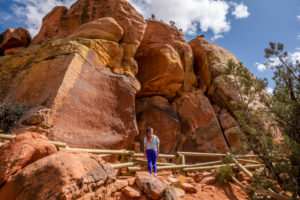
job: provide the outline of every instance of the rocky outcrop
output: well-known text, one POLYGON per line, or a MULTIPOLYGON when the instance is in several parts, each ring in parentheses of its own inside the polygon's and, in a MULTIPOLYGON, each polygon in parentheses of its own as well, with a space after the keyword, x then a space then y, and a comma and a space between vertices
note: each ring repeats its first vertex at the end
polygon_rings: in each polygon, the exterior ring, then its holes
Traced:
POLYGON ((184 36, 180 31, 173 27, 157 20, 147 20, 147 27, 142 41, 135 56, 136 59, 139 65, 139 72, 137 76, 142 86, 142 88, 138 96, 143 97, 147 96, 160 95, 170 99, 174 97, 182 85, 185 91, 189 90, 196 84, 196 80, 193 68, 193 53, 184 36))
POLYGON ((159 95, 170 99, 174 98, 182 86, 184 79, 184 69, 178 53, 174 49, 173 47, 167 44, 159 43, 153 43, 148 45, 141 50, 140 49, 136 55, 136 59, 139 65, 139 71, 137 77, 141 84, 141 90, 138 94, 139 97, 144 97, 148 96, 159 95))
POLYGON ((185 151, 212 152, 225 152, 227 149, 225 141, 223 137, 219 123, 217 118, 208 98, 204 96, 202 90, 198 90, 196 91, 183 94, 180 98, 173 102, 173 104, 176 108, 178 114, 182 122, 181 136, 182 137, 178 140, 182 142, 178 145, 178 149, 185 151))
POLYGON ((62 151, 39 160, 21 170, 19 174, 5 184, 0 190, 0 199, 12 200, 17 199, 29 200, 34 199, 104 199, 107 191, 106 186, 114 182, 115 180, 114 170, 109 166, 102 162, 99 157, 90 154, 82 153, 71 153, 62 151))
POLYGON ((210 42, 206 40, 202 37, 197 37, 192 40, 189 43, 193 51, 195 58, 195 65, 198 73, 199 71, 200 73, 196 75, 200 75, 200 82, 202 78, 203 79, 203 83, 207 83, 209 87, 209 80, 213 81, 217 76, 221 75, 224 69, 227 68, 228 61, 231 59, 235 62, 239 63, 239 60, 230 52, 214 43, 210 42))
POLYGON ((0 34, 0 56, 3 55, 12 55, 23 49, 28 46, 31 40, 31 37, 28 31, 22 28, 17 28, 19 29, 7 29, 4 33, 0 34))
POLYGON ((194 67, 195 73, 197 77, 199 80, 199 86, 202 90, 205 93, 208 89, 210 87, 211 81, 211 72, 209 69, 209 64, 207 56, 207 52, 203 46, 202 47, 203 40, 198 38, 195 38, 189 42, 189 46, 190 45, 193 52, 194 58, 194 67))
POLYGON ((154 131, 154 134, 158 136, 160 140, 160 152, 169 154, 171 153, 175 153, 180 133, 181 133, 181 122, 176 112, 173 108, 169 103, 168 100, 163 97, 157 96, 153 96, 155 97, 138 99, 136 103, 137 121, 139 131, 139 135, 137 139, 140 143, 143 150, 144 139, 146 132, 147 127, 153 127, 154 131))
POLYGON ((122 49, 120 45, 111 41, 95 39, 63 39, 49 42, 42 45, 33 46, 27 49, 13 57, 1 57, 0 72, 5 74, 2 79, 1 90, 5 101, 20 103, 26 102, 31 107, 36 107, 42 105, 51 110, 50 115, 47 120, 49 128, 45 130, 45 134, 52 140, 67 142, 71 146, 91 148, 127 148, 133 142, 133 138, 137 135, 137 129, 135 117, 135 93, 139 89, 139 85, 135 78, 129 74, 119 75, 109 72, 116 66, 121 66, 122 58, 122 49))
POLYGON ((197 37, 189 42, 194 54, 195 58, 195 62, 194 66, 196 70, 198 76, 200 80, 200 87, 202 90, 207 92, 207 97, 210 99, 211 103, 215 104, 215 111, 220 121, 223 133, 227 140, 230 146, 236 149, 240 150, 241 144, 240 139, 245 137, 243 132, 238 125, 237 121, 235 119, 232 115, 235 110, 233 106, 232 101, 239 101, 239 98, 237 90, 234 85, 233 80, 230 79, 224 84, 222 80, 222 73, 227 67, 228 61, 232 59, 235 63, 239 63, 239 61, 232 53, 225 49, 217 45, 206 40, 202 37, 197 37))
MULTIPOLYGON (((0 187, 7 182, 10 182, 15 176, 19 174, 22 169, 34 162, 47 156, 56 153, 57 151, 56 147, 52 144, 50 144, 47 138, 36 133, 27 132, 21 135, 16 136, 12 141, 3 145, 0 149, 0 187)), ((1 199, 7 199, 5 198, 0 198, 1 199)))
POLYGON ((228 61, 232 60, 237 63, 241 62, 232 54, 232 53, 214 43, 210 42, 206 40, 202 37, 197 37, 189 42, 190 46, 192 47, 195 58, 195 66, 197 73, 200 80, 200 84, 203 91, 207 91, 207 95, 212 103, 216 104, 222 108, 228 108, 232 113, 233 109, 231 102, 233 101, 237 101, 238 99, 237 89, 234 86, 233 82, 222 83, 221 79, 222 73, 227 67, 228 61))
MULTIPOLYGON (((73 33, 79 26, 100 18, 109 17, 114 19, 116 23, 109 22, 109 27, 104 26, 105 30, 103 28, 101 35, 106 34, 103 31, 111 33, 110 31, 115 31, 115 28, 119 25, 123 30, 123 36, 120 44, 124 51, 124 55, 122 59, 122 66, 124 71, 128 71, 134 74, 137 73, 137 66, 135 61, 133 58, 136 51, 142 39, 146 24, 141 14, 140 14, 125 0, 96 1, 96 0, 79 0, 68 9, 65 7, 56 7, 44 17, 41 30, 33 40, 31 44, 37 44, 49 40, 60 38, 64 38, 73 33)), ((103 21, 102 25, 98 24, 97 27, 102 26, 104 22, 103 21)), ((91 27, 91 24, 85 26, 91 27)), ((98 33, 101 29, 97 29, 98 33)))
MULTIPOLYGON (((158 96, 154 96, 150 98, 146 98, 138 99, 136 106, 138 128, 140 133, 136 140, 140 142, 142 148, 143 150, 143 142, 147 127, 154 127, 154 133, 159 137, 161 142, 160 147, 160 151, 163 153, 173 153, 176 151, 209 152, 221 152, 223 153, 227 151, 227 146, 224 139, 219 121, 207 97, 204 96, 203 91, 199 89, 195 91, 184 93, 171 104, 165 98, 158 96)), ((187 162, 210 160, 206 158, 197 159, 191 157, 186 159, 187 162)))
MULTIPOLYGON (((224 87, 220 81, 222 72, 226 69, 228 60, 239 61, 233 54, 219 46, 206 40, 202 37, 198 37, 187 43, 182 32, 171 26, 156 20, 145 20, 126 0, 97 1, 79 0, 69 9, 61 6, 55 8, 44 17, 42 28, 29 47, 11 56, 0 56, 0 101, 10 101, 14 103, 26 103, 31 109, 19 120, 17 128, 13 129, 15 135, 29 130, 46 135, 49 139, 65 142, 72 147, 118 149, 134 149, 138 152, 142 148, 146 127, 151 126, 161 141, 161 153, 172 153, 179 151, 227 152, 224 136, 226 136, 229 144, 238 148, 239 144, 237 132, 243 134, 233 116, 234 110, 230 101, 238 99, 237 90, 229 80, 224 87)), ((194 161, 187 158, 187 162, 194 161)))

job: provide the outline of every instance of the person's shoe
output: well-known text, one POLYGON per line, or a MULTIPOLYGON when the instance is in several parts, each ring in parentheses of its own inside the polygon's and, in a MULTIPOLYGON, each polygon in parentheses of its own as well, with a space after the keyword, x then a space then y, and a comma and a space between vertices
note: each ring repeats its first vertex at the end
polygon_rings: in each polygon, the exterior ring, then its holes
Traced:
POLYGON ((157 177, 157 173, 154 173, 154 176, 157 177))

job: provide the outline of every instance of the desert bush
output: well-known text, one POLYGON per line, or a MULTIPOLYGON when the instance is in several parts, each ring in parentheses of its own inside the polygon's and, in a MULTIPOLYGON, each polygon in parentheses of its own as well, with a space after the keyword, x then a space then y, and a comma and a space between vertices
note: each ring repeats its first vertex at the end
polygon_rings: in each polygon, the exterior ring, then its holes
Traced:
POLYGON ((220 167, 217 171, 217 172, 215 176, 216 180, 220 183, 223 184, 229 181, 234 174, 231 166, 227 165, 220 167))
POLYGON ((19 118, 22 116, 24 112, 28 110, 28 107, 24 104, 16 104, 9 102, 0 102, 0 129, 2 129, 4 133, 6 133, 10 131, 16 124, 19 118))

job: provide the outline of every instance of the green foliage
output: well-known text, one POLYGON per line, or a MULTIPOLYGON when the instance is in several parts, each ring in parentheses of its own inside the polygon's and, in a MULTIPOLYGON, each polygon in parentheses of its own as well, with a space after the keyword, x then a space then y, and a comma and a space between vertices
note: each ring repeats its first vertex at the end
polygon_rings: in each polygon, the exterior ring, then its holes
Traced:
POLYGON ((172 27, 177 28, 175 25, 175 21, 171 21, 169 22, 172 27))
POLYGON ((215 176, 216 180, 220 183, 223 184, 229 181, 234 174, 231 166, 227 165, 220 167, 217 171, 217 172, 215 176))
POLYGON ((151 14, 151 18, 152 20, 156 20, 156 18, 154 14, 151 14))
POLYGON ((256 78, 240 63, 234 63, 232 60, 228 62, 228 67, 224 74, 223 83, 232 83, 236 89, 239 97, 232 102, 234 109, 234 114, 247 137, 247 141, 250 147, 266 164, 266 168, 259 173, 255 174, 255 180, 253 186, 257 188, 270 188, 276 191, 279 187, 284 190, 292 193, 294 200, 299 193, 300 173, 300 99, 300 67, 299 62, 294 63, 290 60, 287 52, 285 52, 283 44, 270 43, 270 47, 265 49, 265 57, 269 60, 264 64, 268 65, 274 69, 274 75, 273 79, 276 84, 273 95, 269 95, 265 90, 267 83, 266 79, 260 79, 256 78), (284 139, 281 141, 274 141, 274 136, 278 135, 278 130, 280 130, 284 139))
POLYGON ((25 104, 14 104, 10 102, 0 102, 0 129, 1 129, 6 133, 10 131, 16 124, 18 120, 28 108, 25 104))
POLYGON ((265 49, 265 57, 269 60, 265 64, 275 69, 273 79, 275 81, 276 85, 273 92, 273 97, 270 99, 266 99, 266 104, 270 110, 270 112, 274 113, 276 117, 276 120, 279 124, 283 132, 299 143, 300 143, 300 65, 298 60, 295 64, 291 59, 288 54, 284 49, 284 45, 280 43, 276 44, 271 42, 270 47, 265 49), (276 63, 281 63, 274 65, 274 61, 276 63))

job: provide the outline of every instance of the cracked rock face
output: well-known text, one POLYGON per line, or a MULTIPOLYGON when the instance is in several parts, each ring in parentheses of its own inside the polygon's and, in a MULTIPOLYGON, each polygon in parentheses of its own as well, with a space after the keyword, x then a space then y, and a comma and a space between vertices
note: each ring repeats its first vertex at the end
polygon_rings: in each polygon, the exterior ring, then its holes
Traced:
POLYGON ((111 184, 115 181, 115 177, 114 170, 109 166, 105 164, 97 156, 85 153, 66 152, 62 151, 51 155, 37 161, 29 165, 20 171, 20 173, 11 180, 5 183, 3 187, 0 190, 0 199, 12 200, 17 199, 29 200, 36 199, 62 199, 66 200, 71 199, 103 199, 106 193, 106 189, 104 186, 111 184))
MULTIPOLYGON (((9 182, 15 176, 24 168, 32 163, 49 155, 56 153, 57 151, 56 147, 52 144, 50 144, 47 138, 37 133, 26 132, 26 133, 19 135, 12 141, 3 145, 0 149, 0 187, 7 182, 9 182)), ((1 200, 6 198, 0 198, 1 200)))
MULTIPOLYGON (((40 32, 33 38, 32 45, 59 38, 64 38, 71 34, 81 25, 96 20, 96 19, 109 17, 114 19, 118 25, 123 29, 122 39, 120 44, 124 50, 124 55, 122 59, 122 65, 124 70, 136 74, 138 69, 136 62, 133 57, 142 39, 146 26, 146 24, 141 14, 140 14, 125 0, 105 0, 101 1, 91 0, 79 0, 68 9, 62 6, 56 7, 44 17, 42 26, 40 32)), ((116 30, 106 25, 105 32, 115 33, 110 31, 116 30)), ((103 37, 103 32, 101 34, 103 37)))
POLYGON ((41 45, 32 46, 13 57, 4 56, 0 58, 0 101, 10 101, 16 103, 25 103, 35 110, 42 104, 47 111, 46 126, 40 126, 38 117, 39 113, 36 119, 28 119, 23 130, 27 130, 34 131, 45 134, 49 139, 68 143, 68 146, 88 148, 108 148, 113 149, 127 148, 133 141, 138 132, 135 117, 135 95, 140 85, 135 78, 127 74, 121 75, 115 74, 111 71, 121 66, 123 52, 122 48, 118 43, 106 40, 98 39, 64 39, 54 40, 41 45))

